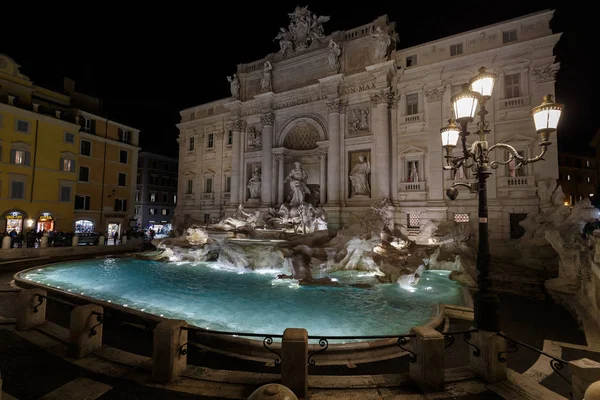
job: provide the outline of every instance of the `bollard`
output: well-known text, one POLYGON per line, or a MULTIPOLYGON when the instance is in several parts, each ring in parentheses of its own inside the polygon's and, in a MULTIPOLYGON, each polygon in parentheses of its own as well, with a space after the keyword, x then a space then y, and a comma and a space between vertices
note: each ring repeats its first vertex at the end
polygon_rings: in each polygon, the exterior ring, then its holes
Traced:
POLYGON ((281 350, 282 354, 281 375, 281 380, 282 384, 292 390, 298 398, 304 398, 308 396, 308 335, 306 329, 288 328, 284 331, 281 350))
POLYGON ((76 235, 75 234, 72 238, 72 247, 77 247, 78 245, 78 241, 79 237, 76 235))
POLYGON ((282 385, 278 384, 267 384, 262 386, 257 389, 249 396, 247 400, 298 400, 298 397, 288 388, 282 385))
POLYGON ((187 347, 188 331, 180 328, 187 326, 186 321, 167 319, 157 325, 154 331, 152 362, 152 381, 156 383, 167 384, 172 382, 177 379, 182 371, 186 368, 187 362, 187 347))
POLYGON ((444 368, 445 346, 444 336, 439 332, 432 328, 421 326, 411 328, 411 333, 417 336, 411 339, 412 349, 416 354, 416 361, 410 364, 410 378, 416 382, 424 393, 431 392, 444 391, 445 386, 444 375, 444 368))
POLYGON ((11 237, 9 236, 5 236, 2 240, 2 249, 10 249, 11 247, 11 237))
POLYGON ((70 329, 69 356, 75 358, 81 358, 102 347, 103 319, 103 307, 93 304, 75 307, 71 312, 70 321, 70 329))
POLYGON ((506 340, 495 332, 479 331, 470 333, 470 339, 467 339, 470 343, 477 347, 478 351, 469 345, 470 359, 470 365, 475 374, 483 379, 488 383, 492 383, 506 380, 507 374, 507 369, 506 362, 501 362, 498 357, 499 352, 506 352, 507 346, 506 340))
POLYGON ((600 380, 600 363, 586 358, 581 359, 569 362, 569 370, 572 376, 571 383, 572 381, 572 400, 581 400, 583 399, 588 400, 587 393, 588 388, 595 382, 600 380))
POLYGON ((35 288, 37 289, 25 289, 19 292, 17 296, 17 304, 16 327, 17 330, 27 330, 38 325, 45 323, 45 317, 47 300, 45 297, 47 294, 46 290, 35 288), (40 298, 37 296, 39 295, 44 296, 40 298))
POLYGON ((104 245, 105 243, 105 237, 102 235, 99 236, 98 245, 104 245))
POLYGON ((40 247, 43 248, 47 248, 48 246, 48 237, 47 235, 43 235, 40 240, 40 247))
POLYGON ((121 237, 121 244, 125 245, 126 244, 127 244, 128 239, 126 235, 125 235, 121 237))

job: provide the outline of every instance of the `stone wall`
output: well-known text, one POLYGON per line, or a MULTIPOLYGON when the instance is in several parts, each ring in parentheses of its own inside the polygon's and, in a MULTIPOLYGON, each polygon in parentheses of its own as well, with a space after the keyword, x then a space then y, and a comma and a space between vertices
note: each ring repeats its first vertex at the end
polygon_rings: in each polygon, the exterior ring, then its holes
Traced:
POLYGON ((131 239, 127 244, 111 245, 85 246, 63 247, 31 248, 22 248, 0 249, 0 262, 23 259, 74 256, 88 256, 92 257, 98 255, 108 254, 126 251, 136 251, 140 249, 142 245, 142 239, 131 239))

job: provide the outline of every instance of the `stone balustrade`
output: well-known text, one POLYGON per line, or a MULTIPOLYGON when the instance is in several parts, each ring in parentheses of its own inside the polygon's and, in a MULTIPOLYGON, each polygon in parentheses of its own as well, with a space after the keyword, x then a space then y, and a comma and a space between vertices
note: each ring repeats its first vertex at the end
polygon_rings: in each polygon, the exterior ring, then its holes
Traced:
POLYGON ((399 183, 399 191, 426 191, 426 183, 424 182, 402 182, 404 183, 399 183))

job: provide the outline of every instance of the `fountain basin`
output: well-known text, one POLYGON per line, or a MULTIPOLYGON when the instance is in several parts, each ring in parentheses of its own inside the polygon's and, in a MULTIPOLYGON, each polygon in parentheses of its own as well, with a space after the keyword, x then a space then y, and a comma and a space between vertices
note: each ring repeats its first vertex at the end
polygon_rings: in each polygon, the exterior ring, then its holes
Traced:
MULTIPOLYGON (((275 279, 277 274, 289 272, 281 269, 256 271, 227 268, 219 263, 191 262, 165 263, 125 258, 107 258, 62 263, 28 269, 15 275, 15 281, 21 287, 43 287, 53 294, 78 299, 77 303, 94 303, 155 323, 165 318, 184 319, 190 324, 207 330, 195 334, 198 344, 214 351, 249 359, 264 361, 273 360, 273 354, 264 348, 262 341, 243 337, 243 333, 260 333, 266 336, 281 335, 287 327, 306 328, 312 337, 395 335, 407 334, 413 325, 430 325, 436 327, 444 321, 443 308, 440 303, 464 305, 464 290, 460 285, 447 279, 447 271, 425 271, 417 285, 404 288, 397 284, 375 284, 375 278, 358 270, 329 275, 340 282, 338 287, 300 286, 295 281, 275 279), (214 334, 215 331, 239 332, 239 336, 214 334), (362 286, 357 288, 349 285, 357 282, 362 286)), ((396 357, 402 354, 395 338, 352 343, 329 340, 329 350, 315 359, 320 363, 353 363, 396 357)), ((319 350, 319 345, 311 345, 311 351, 319 350)), ((274 343, 272 347, 277 350, 278 344, 274 343)))

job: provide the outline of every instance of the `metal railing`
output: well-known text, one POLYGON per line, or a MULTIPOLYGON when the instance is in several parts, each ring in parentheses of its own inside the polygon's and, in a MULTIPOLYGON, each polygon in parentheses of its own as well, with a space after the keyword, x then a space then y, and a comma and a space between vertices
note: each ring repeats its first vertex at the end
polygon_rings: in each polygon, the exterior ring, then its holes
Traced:
POLYGON ((472 353, 474 357, 479 357, 481 353, 480 349, 474 344, 469 341, 471 339, 472 333, 478 332, 478 329, 470 329, 468 330, 452 332, 442 332, 444 337, 445 345, 445 349, 447 349, 453 345, 455 341, 455 335, 463 335, 463 341, 468 345, 474 349, 472 353))
POLYGON ((516 353, 519 349, 520 346, 524 347, 539 354, 546 356, 550 359, 549 363, 552 370, 560 377, 571 386, 571 382, 563 375, 558 371, 564 369, 564 367, 568 365, 567 361, 547 353, 532 346, 522 342, 518 341, 507 336, 501 333, 497 334, 507 340, 508 351, 499 352, 497 356, 499 362, 505 363, 507 359, 503 356, 506 354, 516 353))

